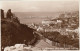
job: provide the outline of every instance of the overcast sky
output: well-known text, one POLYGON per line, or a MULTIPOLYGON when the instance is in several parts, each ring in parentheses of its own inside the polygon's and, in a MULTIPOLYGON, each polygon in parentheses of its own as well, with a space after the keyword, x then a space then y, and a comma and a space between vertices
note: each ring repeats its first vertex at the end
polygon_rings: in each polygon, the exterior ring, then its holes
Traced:
POLYGON ((53 1, 55 0, 51 1, 34 1, 30 0, 32 1, 0 1, 0 8, 4 9, 6 12, 8 9, 12 9, 13 12, 53 12, 66 11, 77 11, 79 9, 79 5, 78 0, 63 0, 59 1, 61 0, 53 1))

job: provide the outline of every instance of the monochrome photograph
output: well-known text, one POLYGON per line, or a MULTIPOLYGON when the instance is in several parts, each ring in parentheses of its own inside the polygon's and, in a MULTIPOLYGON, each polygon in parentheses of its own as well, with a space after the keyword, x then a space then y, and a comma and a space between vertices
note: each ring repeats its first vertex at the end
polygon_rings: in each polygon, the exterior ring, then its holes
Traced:
POLYGON ((0 1, 0 8, 1 24, 1 48, 0 46, 1 51, 52 51, 57 50, 55 51, 59 50, 60 51, 65 50, 63 51, 68 50, 66 51, 71 50, 79 50, 79 0, 22 0, 18 1, 20 0, 13 1, 7 0, 9 1, 3 0, 5 1, 0 1))

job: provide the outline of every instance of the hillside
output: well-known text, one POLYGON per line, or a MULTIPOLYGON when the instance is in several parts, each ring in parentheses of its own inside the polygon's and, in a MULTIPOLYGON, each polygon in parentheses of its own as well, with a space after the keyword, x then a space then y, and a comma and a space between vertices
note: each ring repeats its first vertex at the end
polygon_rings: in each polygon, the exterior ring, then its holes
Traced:
POLYGON ((2 48, 6 47, 7 46, 11 46, 15 44, 26 44, 27 45, 32 43, 34 42, 30 42, 33 38, 34 40, 33 29, 30 28, 26 25, 15 22, 14 23, 11 19, 10 21, 7 19, 2 19, 1 22, 1 44, 2 48), (8 21, 7 22, 7 20, 8 20, 8 21))

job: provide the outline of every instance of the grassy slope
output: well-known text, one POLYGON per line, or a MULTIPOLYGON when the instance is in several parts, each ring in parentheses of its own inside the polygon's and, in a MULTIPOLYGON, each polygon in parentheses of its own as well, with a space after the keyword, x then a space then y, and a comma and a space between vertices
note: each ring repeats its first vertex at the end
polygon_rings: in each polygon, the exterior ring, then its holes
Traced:
POLYGON ((33 29, 29 28, 27 25, 15 23, 15 22, 6 21, 6 19, 2 20, 1 21, 1 46, 4 47, 13 45, 19 43, 24 43, 24 40, 26 40, 25 44, 27 44, 27 42, 30 42, 34 37, 33 33, 33 29))

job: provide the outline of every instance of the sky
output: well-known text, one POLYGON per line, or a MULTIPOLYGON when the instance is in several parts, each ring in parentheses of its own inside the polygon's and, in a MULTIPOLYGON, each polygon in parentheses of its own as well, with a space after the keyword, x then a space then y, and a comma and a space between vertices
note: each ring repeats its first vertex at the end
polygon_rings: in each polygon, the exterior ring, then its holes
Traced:
POLYGON ((16 0, 18 1, 0 1, 0 9, 4 9, 5 11, 5 13, 8 9, 12 9, 13 12, 54 12, 67 11, 75 11, 79 10, 79 3, 78 2, 80 1, 76 0, 42 0, 44 1, 40 0, 33 0, 35 1, 31 0, 25 0, 27 1, 23 0, 25 1, 20 1, 16 0))

